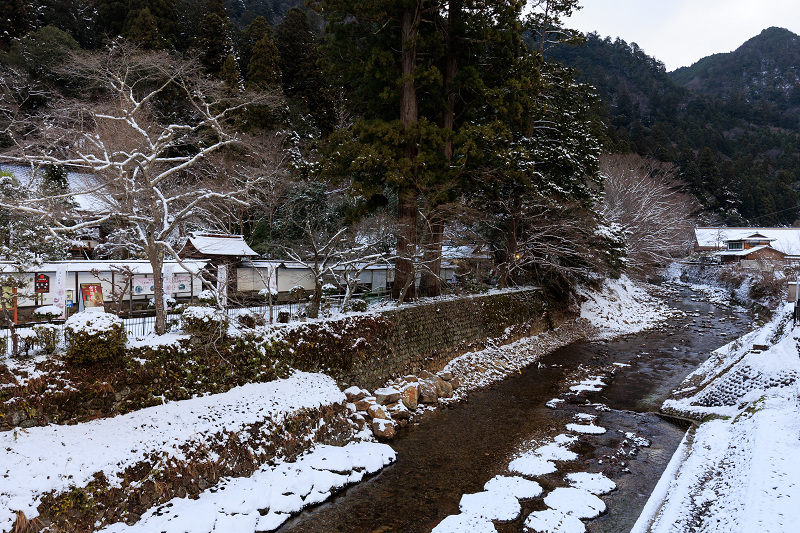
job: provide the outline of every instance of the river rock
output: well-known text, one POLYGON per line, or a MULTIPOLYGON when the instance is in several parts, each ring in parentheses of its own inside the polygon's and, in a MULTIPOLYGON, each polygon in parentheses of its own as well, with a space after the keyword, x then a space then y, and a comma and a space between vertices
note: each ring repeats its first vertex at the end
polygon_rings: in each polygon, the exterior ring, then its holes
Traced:
POLYGON ((434 380, 439 377, 429 371, 423 370, 419 372, 418 376, 419 380, 434 380))
POLYGON ((372 430, 374 435, 379 438, 389 440, 395 437, 397 430, 397 425, 393 420, 377 419, 378 418, 372 420, 372 430))
POLYGON ((413 375, 408 375, 404 377, 403 378, 404 381, 409 383, 418 381, 418 377, 413 375))
POLYGON ((402 402, 397 402, 386 406, 390 415, 392 419, 397 420, 409 419, 411 415, 410 411, 406 407, 402 402))
POLYGON ((346 397, 348 402, 355 402, 364 398, 368 395, 368 392, 356 386, 353 386, 348 388, 343 391, 346 397))
POLYGON ((438 373, 438 377, 446 381, 449 381, 453 379, 453 376, 452 372, 447 371, 443 371, 438 373))
POLYGON ((451 398, 453 395, 453 386, 448 382, 443 380, 438 384, 438 388, 440 397, 445 398, 451 398))
POLYGON ((437 388, 435 384, 427 380, 422 380, 424 381, 420 381, 419 390, 419 403, 427 403, 429 404, 438 402, 438 392, 437 388))
POLYGON ((401 394, 400 390, 393 388, 381 388, 374 391, 374 395, 377 403, 381 405, 386 405, 394 403, 400 400, 401 394))
POLYGON ((448 382, 453 388, 453 389, 457 389, 461 386, 460 381, 458 377, 454 377, 448 382))
POLYGON ((419 397, 419 383, 409 383, 402 389, 401 394, 401 401, 408 409, 412 410, 416 410, 418 405, 419 397))
POLYGON ((387 410, 384 406, 376 404, 372 404, 368 409, 368 415, 374 419, 390 419, 390 416, 387 410))
POLYGON ((367 411, 371 405, 377 404, 374 397, 369 396, 356 401, 355 405, 358 411, 367 411))

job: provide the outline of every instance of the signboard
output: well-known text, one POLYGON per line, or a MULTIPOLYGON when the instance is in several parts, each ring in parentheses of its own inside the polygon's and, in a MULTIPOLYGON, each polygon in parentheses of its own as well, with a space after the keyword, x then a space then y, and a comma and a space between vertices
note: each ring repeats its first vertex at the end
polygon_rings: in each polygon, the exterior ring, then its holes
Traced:
POLYGON ((85 308, 90 308, 103 307, 103 301, 102 286, 99 284, 80 284, 82 296, 83 306, 85 308))
POLYGON ((74 290, 72 289, 66 289, 65 294, 65 301, 64 303, 66 308, 70 308, 73 307, 74 303, 74 290))
POLYGON ((137 278, 135 277, 132 281, 132 290, 134 295, 154 294, 154 281, 153 277, 141 277, 137 278))
POLYGON ((219 265, 217 273, 217 283, 216 287, 218 295, 219 295, 220 303, 223 307, 227 306, 227 298, 228 276, 228 270, 227 265, 219 265))
POLYGON ((35 293, 50 293, 50 277, 44 274, 37 274, 35 280, 35 293))
POLYGON ((66 283, 67 265, 59 265, 56 271, 55 285, 54 289, 53 304, 62 309, 62 313, 61 318, 66 318, 65 296, 66 288, 66 283))
POLYGON ((173 279, 173 289, 175 293, 179 293, 190 292, 192 289, 192 280, 190 275, 175 275, 173 279))

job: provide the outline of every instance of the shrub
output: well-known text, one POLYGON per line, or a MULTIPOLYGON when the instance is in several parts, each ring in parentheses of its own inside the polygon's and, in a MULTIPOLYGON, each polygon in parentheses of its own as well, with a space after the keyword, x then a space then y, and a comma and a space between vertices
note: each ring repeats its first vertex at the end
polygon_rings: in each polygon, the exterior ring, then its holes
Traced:
POLYGON ((251 311, 246 311, 236 316, 236 320, 238 324, 244 327, 252 329, 258 326, 264 326, 266 322, 265 318, 261 315, 255 313, 251 311))
POLYGON ((48 354, 53 354, 57 349, 59 341, 59 327, 52 324, 41 324, 33 327, 36 337, 37 344, 41 347, 44 352, 48 354))
POLYGON ((277 315, 277 322, 280 323, 288 323, 290 318, 290 313, 287 311, 279 311, 277 315))
POLYGON ((755 277, 752 284, 749 289, 749 297, 760 303, 769 304, 781 300, 785 286, 785 281, 775 276, 770 272, 763 272, 761 276, 755 277))
POLYGON ((258 296, 265 300, 265 301, 269 300, 270 296, 274 299, 278 297, 278 291, 273 288, 264 288, 258 291, 258 296))
POLYGON ((62 316, 62 310, 58 307, 53 305, 40 307, 35 309, 33 313, 36 320, 42 320, 46 322, 49 322, 53 320, 62 316))
POLYGON ((83 311, 72 316, 65 322, 65 335, 67 346, 66 357, 71 362, 81 364, 109 360, 120 356, 124 351, 126 340, 126 333, 121 319, 113 314, 103 312, 83 311))
POLYGON ((227 331, 229 324, 229 320, 227 316, 223 311, 209 307, 190 306, 185 309, 181 316, 182 327, 185 332, 191 335, 204 338, 221 338, 227 331))
POLYGON ((198 299, 200 303, 205 305, 216 306, 218 301, 217 296, 215 292, 211 290, 202 290, 198 295, 198 299))
POLYGON ((366 300, 362 299, 354 299, 349 301, 344 310, 345 312, 350 311, 359 312, 363 312, 367 310, 368 304, 366 300))
POLYGON ((16 339, 16 351, 15 355, 29 355, 30 351, 36 344, 36 335, 34 331, 30 329, 19 329, 14 335, 16 339))

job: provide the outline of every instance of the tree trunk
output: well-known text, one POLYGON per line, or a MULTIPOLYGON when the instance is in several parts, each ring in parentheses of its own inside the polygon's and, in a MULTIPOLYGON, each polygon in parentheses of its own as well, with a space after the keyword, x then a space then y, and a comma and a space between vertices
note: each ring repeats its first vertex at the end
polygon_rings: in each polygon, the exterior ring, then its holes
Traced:
MULTIPOLYGON (((458 53, 457 46, 463 9, 462 0, 452 0, 449 5, 446 46, 443 73, 443 88, 446 105, 441 121, 441 126, 445 131, 446 137, 443 151, 445 158, 448 163, 452 160, 453 150, 453 138, 455 123, 456 92, 454 86, 454 82, 458 69, 458 53)), ((422 274, 420 282, 420 295, 433 297, 441 295, 441 269, 444 224, 442 220, 431 223, 431 230, 424 254, 424 261, 427 268, 422 274)))
POLYGON ((414 163, 417 153, 416 145, 410 137, 418 119, 418 103, 414 76, 416 67, 418 31, 421 17, 420 5, 417 3, 412 7, 404 9, 401 17, 402 63, 400 118, 406 138, 404 145, 404 156, 410 163, 411 175, 406 178, 407 183, 398 187, 398 220, 399 230, 397 238, 397 254, 395 278, 392 295, 402 303, 406 298, 415 299, 414 270, 413 261, 417 237, 417 187, 415 181, 416 171, 414 163))
POLYGON ((399 196, 398 217, 397 254, 395 269, 395 277, 393 285, 393 297, 402 304, 405 299, 415 299, 415 271, 413 262, 417 233, 417 219, 416 192, 405 187, 400 187, 398 192, 399 196))
POLYGON ((154 293, 154 303, 156 315, 155 330, 155 335, 162 335, 166 333, 166 310, 164 304, 163 279, 163 252, 155 242, 148 243, 147 250, 148 259, 151 265, 153 273, 154 293))
POLYGON ((506 256, 503 265, 502 274, 499 283, 499 288, 504 288, 510 283, 512 266, 516 260, 516 256, 518 252, 517 230, 518 222, 516 215, 510 217, 506 235, 506 256))
POLYGON ((423 261, 427 269, 421 275, 419 292, 421 296, 435 297, 441 295, 441 270, 442 254, 441 254, 443 238, 444 224, 441 220, 431 223, 431 231, 427 245, 423 255, 423 261))

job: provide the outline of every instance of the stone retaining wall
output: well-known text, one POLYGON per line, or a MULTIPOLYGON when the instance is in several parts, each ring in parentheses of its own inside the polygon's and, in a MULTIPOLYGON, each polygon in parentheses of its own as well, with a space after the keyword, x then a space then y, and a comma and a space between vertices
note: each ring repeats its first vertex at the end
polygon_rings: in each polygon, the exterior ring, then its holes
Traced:
POLYGON ((576 316, 563 306, 547 304, 539 290, 523 290, 512 292, 441 301, 389 310, 379 314, 353 317, 336 321, 316 322, 296 326, 287 331, 286 339, 293 350, 291 366, 309 371, 323 371, 335 377, 342 386, 356 385, 372 390, 392 378, 425 370, 433 372, 441 370, 447 362, 466 352, 484 347, 488 341, 507 343, 551 329, 576 316))

